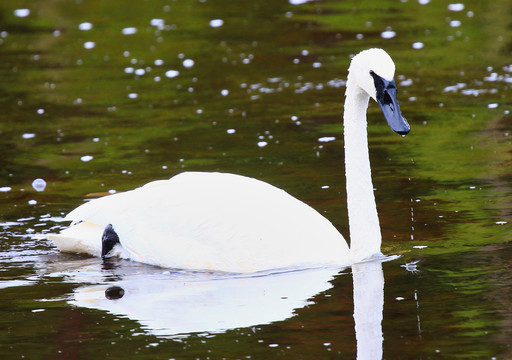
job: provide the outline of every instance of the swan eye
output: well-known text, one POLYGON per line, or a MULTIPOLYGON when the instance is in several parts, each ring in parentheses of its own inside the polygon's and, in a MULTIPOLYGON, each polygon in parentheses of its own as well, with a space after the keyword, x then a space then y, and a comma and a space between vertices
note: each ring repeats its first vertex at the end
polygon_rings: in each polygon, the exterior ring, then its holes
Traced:
POLYGON ((393 102, 391 97, 388 91, 396 90, 396 86, 394 80, 388 81, 383 78, 375 73, 374 71, 370 70, 370 75, 373 77, 376 90, 376 96, 378 100, 384 103, 388 104, 393 102))

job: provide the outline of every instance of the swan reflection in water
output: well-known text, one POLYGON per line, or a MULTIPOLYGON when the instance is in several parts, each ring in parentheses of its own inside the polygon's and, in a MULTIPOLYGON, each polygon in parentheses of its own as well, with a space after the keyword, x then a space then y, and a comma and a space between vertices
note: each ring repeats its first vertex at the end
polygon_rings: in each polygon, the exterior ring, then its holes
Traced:
MULTIPOLYGON (((297 310, 314 303, 310 300, 316 295, 332 288, 331 280, 340 272, 340 268, 329 268, 294 271, 256 276, 231 276, 208 273, 174 272, 154 273, 116 274, 115 265, 102 274, 109 273, 101 285, 82 286, 76 289, 70 302, 72 305, 101 310, 139 322, 147 333, 163 337, 182 337, 192 333, 217 333, 232 329, 262 325, 284 320, 293 317, 297 310)), ((356 264, 352 266, 353 282, 354 315, 358 359, 382 359, 382 324, 384 280, 381 259, 356 264)))

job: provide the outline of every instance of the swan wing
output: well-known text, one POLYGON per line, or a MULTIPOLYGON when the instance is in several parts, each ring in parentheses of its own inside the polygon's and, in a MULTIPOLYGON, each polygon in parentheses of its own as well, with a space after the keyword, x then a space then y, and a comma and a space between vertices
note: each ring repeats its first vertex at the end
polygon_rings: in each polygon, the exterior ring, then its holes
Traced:
POLYGON ((72 211, 67 217, 75 223, 84 221, 96 224, 103 228, 108 224, 112 224, 120 239, 123 248, 129 252, 132 259, 143 262, 166 267, 197 269, 209 269, 233 272, 247 272, 280 268, 312 266, 337 263, 348 254, 348 247, 343 238, 330 222, 312 208, 278 188, 256 179, 232 174, 187 172, 166 180, 152 182, 138 189, 93 200, 72 211))

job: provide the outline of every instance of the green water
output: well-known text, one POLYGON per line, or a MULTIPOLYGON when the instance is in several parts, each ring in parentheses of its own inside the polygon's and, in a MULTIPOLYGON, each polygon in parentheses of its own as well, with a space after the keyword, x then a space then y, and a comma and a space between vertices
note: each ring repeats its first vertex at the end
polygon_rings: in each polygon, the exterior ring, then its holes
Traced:
MULTIPOLYGON (((369 107, 369 137, 373 177, 383 236, 383 253, 403 255, 398 259, 383 263, 385 281, 382 329, 384 359, 511 359, 512 277, 510 262, 512 131, 512 16, 512 5, 506 0, 455 3, 436 1, 313 1, 297 5, 284 1, 199 1, 5 0, 0 3, 0 307, 0 356, 7 359, 66 358, 236 359, 240 358, 347 359, 356 358, 351 269, 338 269, 303 289, 288 288, 291 307, 277 311, 280 302, 258 307, 249 300, 275 285, 272 280, 212 280, 205 274, 170 273, 158 268, 118 261, 103 265, 102 260, 60 254, 40 235, 65 226, 58 219, 85 200, 113 190, 122 191, 187 170, 231 172, 256 177, 287 190, 325 215, 344 235, 348 235, 344 180, 341 116, 349 56, 369 47, 384 47, 395 60, 399 103, 413 130, 404 138, 391 133, 375 104, 369 107), (121 283, 141 300, 123 311, 76 300, 82 289, 121 283), (226 310, 225 328, 187 327, 188 331, 171 330, 178 321, 155 325, 161 314, 181 315, 194 324, 194 314, 207 317, 210 312, 226 310), (180 282, 206 289, 201 295, 219 302, 206 302, 187 292, 180 301, 163 286, 180 282), (262 316, 239 323, 230 302, 262 316), (41 177, 47 184, 43 192, 36 192, 31 183, 41 177), (154 306, 154 314, 137 314, 135 310, 154 306), (334 137, 335 141, 319 142, 321 137, 334 137)), ((295 274, 286 283, 301 283, 308 275, 295 274)))

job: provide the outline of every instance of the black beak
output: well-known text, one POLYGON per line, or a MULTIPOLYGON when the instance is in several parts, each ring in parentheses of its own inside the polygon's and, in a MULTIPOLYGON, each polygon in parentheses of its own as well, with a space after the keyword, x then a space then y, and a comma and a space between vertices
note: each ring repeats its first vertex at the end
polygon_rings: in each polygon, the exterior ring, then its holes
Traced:
POLYGON ((376 99, 388 124, 393 131, 401 135, 407 135, 410 131, 410 127, 406 119, 402 115, 396 97, 396 85, 394 80, 389 81, 370 71, 373 78, 376 89, 376 99))

